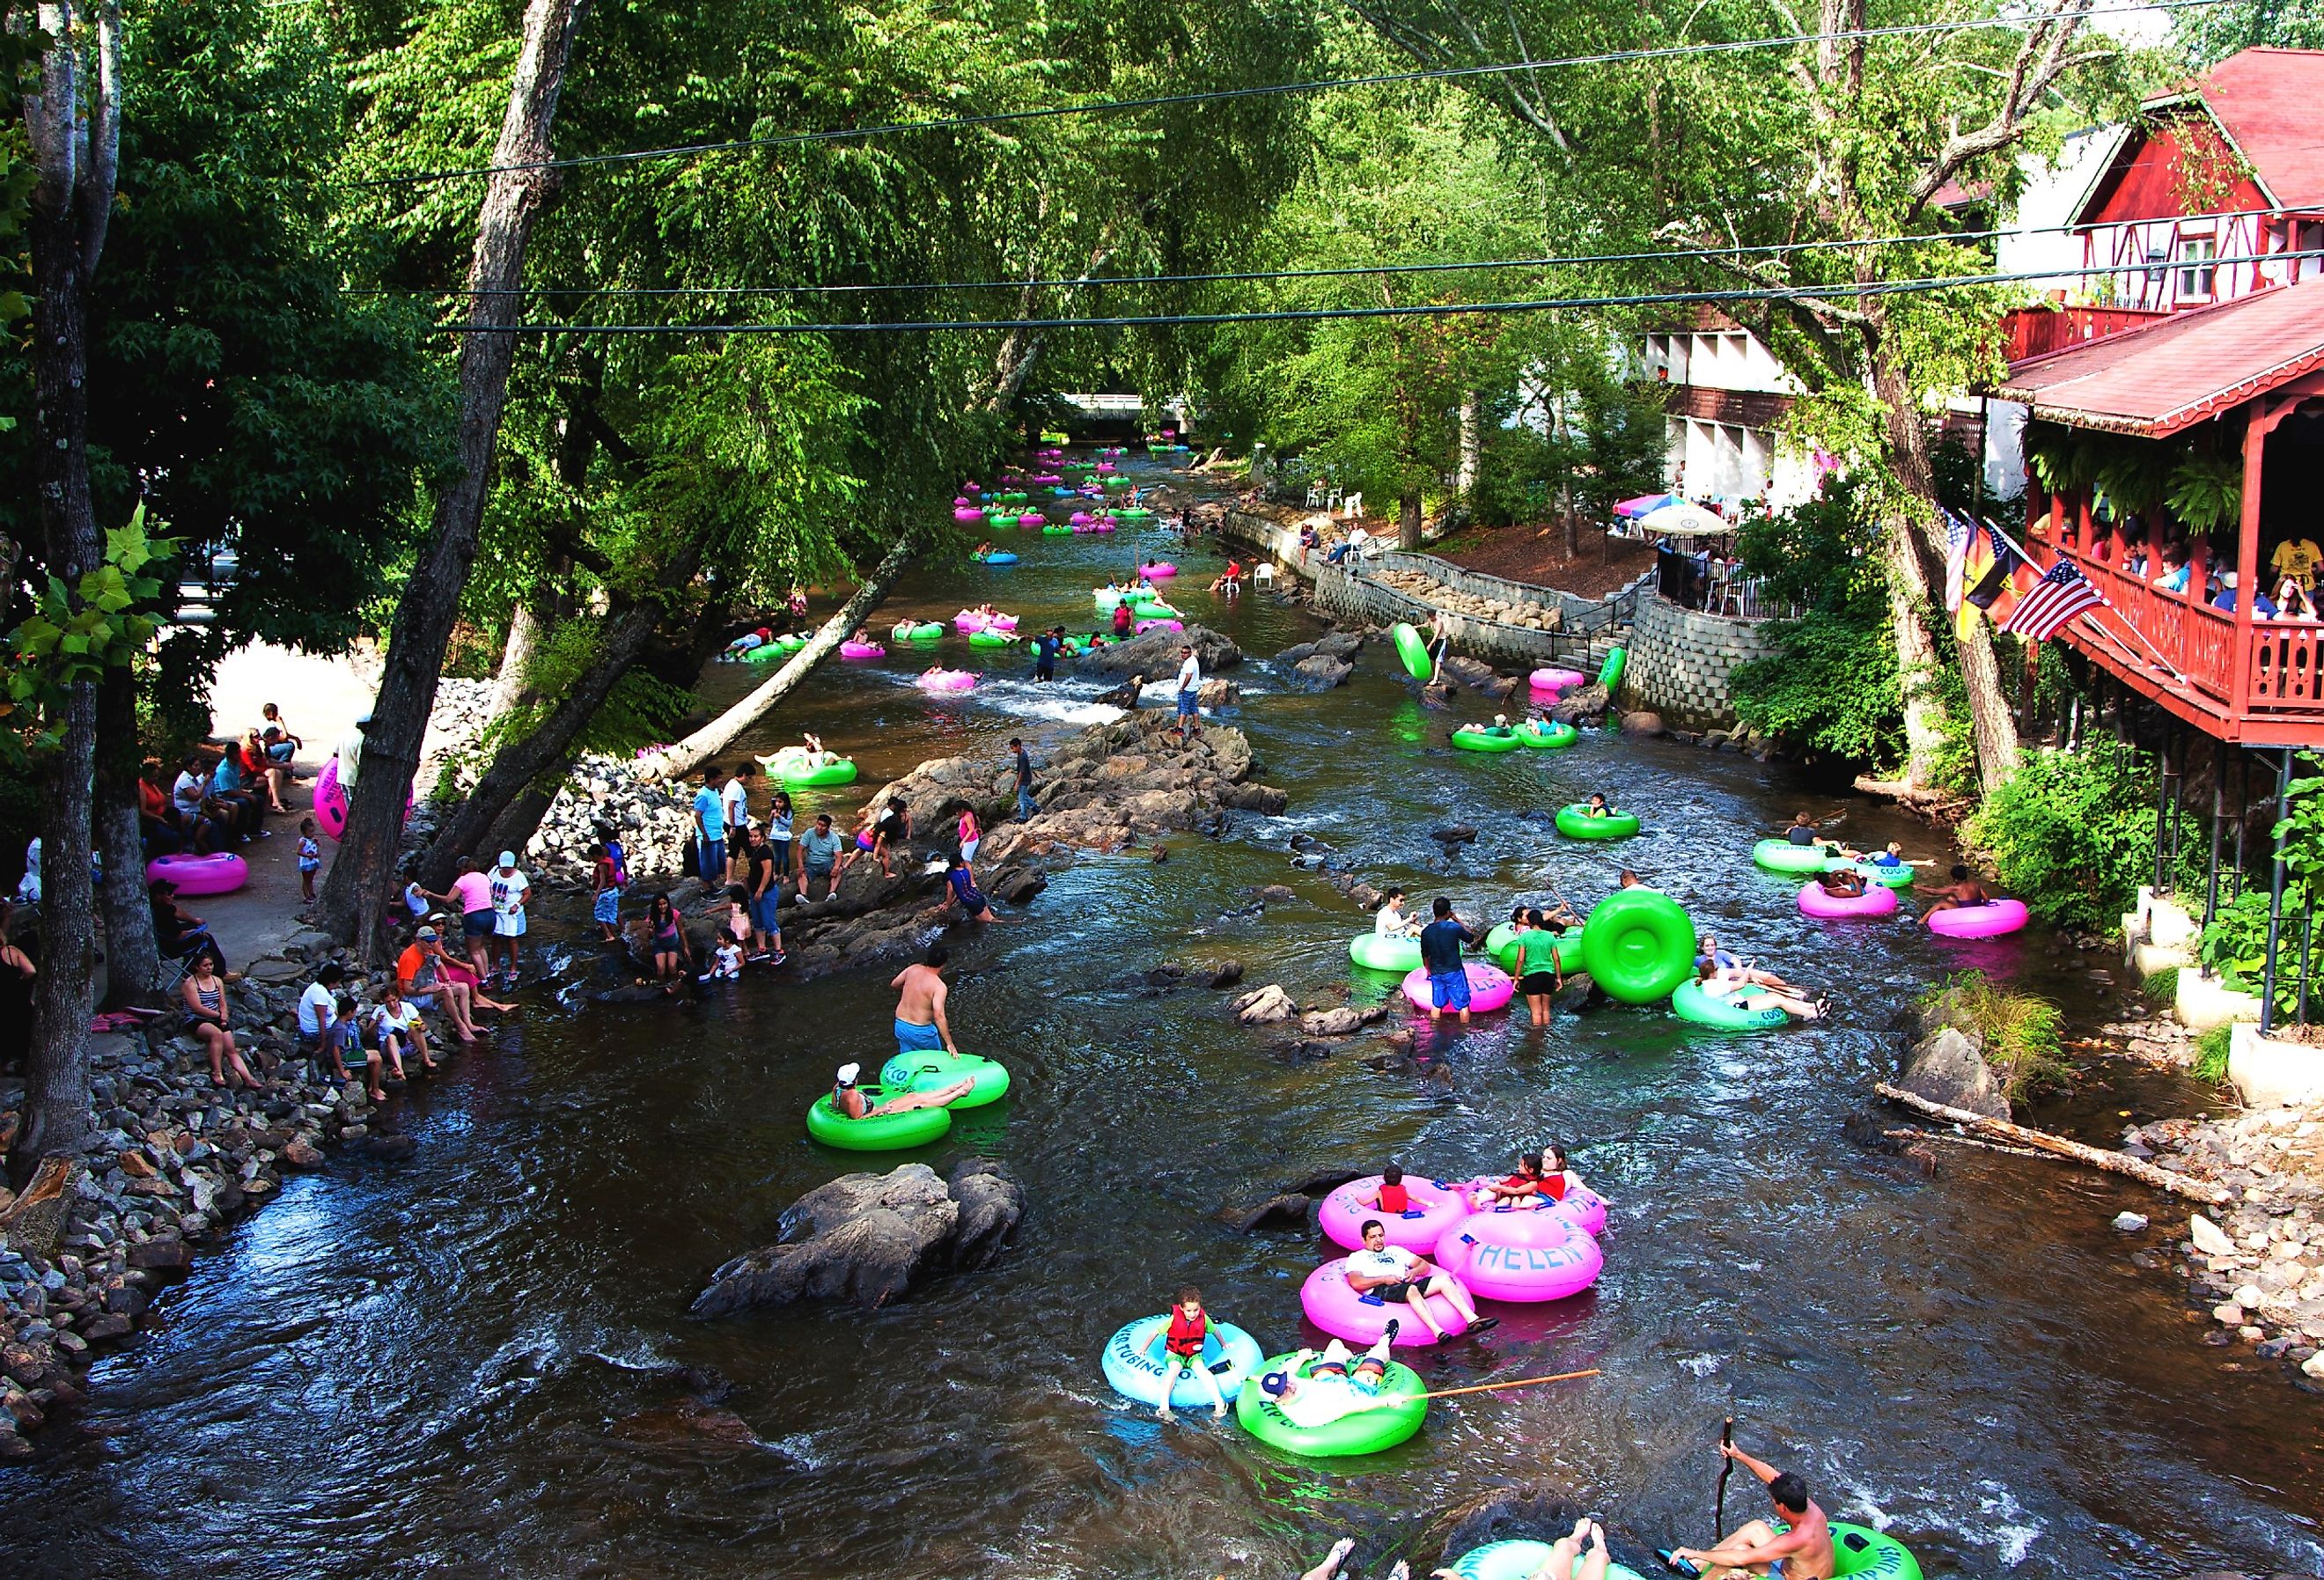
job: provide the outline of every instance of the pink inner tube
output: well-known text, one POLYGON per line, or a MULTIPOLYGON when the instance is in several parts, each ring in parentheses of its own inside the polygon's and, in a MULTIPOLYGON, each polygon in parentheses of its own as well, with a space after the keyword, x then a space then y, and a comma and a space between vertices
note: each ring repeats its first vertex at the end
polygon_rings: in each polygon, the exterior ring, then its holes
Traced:
POLYGON ((1018 628, 1019 617, 1012 614, 996 614, 988 621, 987 628, 998 631, 1010 631, 1018 628))
POLYGON ((848 641, 840 643, 840 651, 843 658, 858 659, 872 659, 881 658, 886 655, 886 649, 879 644, 848 641))
POLYGON ((970 523, 982 522, 984 518, 982 510, 975 507, 965 506, 955 508, 953 513, 956 522, 970 523))
POLYGON ((2013 899, 1997 899, 1982 905, 1959 907, 1930 912, 1924 919, 1931 930, 1944 936, 1961 938, 1985 938, 2016 932, 2026 925, 2029 913, 2022 901, 2013 899))
POLYGON ((1075 511, 1069 518, 1068 524, 1080 526, 1091 523, 1093 519, 1088 512, 1075 511))
POLYGON ((1165 562, 1158 562, 1140 567, 1141 575, 1149 578, 1165 578, 1174 577, 1178 573, 1175 565, 1165 562))
MULTIPOLYGON (((334 840, 341 839, 346 827, 349 805, 338 780, 338 757, 335 754, 326 763, 318 778, 312 798, 312 810, 320 830, 334 840)), ((407 790, 404 815, 408 823, 412 805, 412 797, 407 790)))
POLYGON ((1606 1199, 1586 1186, 1576 1185, 1569 1187, 1566 1195, 1553 1209, 1572 1217, 1585 1232, 1594 1236, 1602 1233, 1607 1220, 1609 1204, 1606 1199))
POLYGON ((1017 519, 1019 527, 1038 527, 1046 524, 1046 518, 1038 513, 1028 512, 1021 513, 1017 519))
POLYGON ((1427 1256, 1448 1231, 1472 1213, 1472 1203, 1456 1187, 1440 1189, 1429 1181, 1406 1177, 1405 1185, 1412 1206, 1404 1215, 1387 1214, 1361 1203, 1374 1197, 1382 1178, 1376 1175, 1351 1181, 1327 1195, 1319 1211, 1320 1228, 1332 1241, 1351 1251, 1361 1247, 1361 1225, 1373 1219, 1382 1223, 1388 1243, 1427 1256))
POLYGON ((924 672, 916 679, 916 684, 925 689, 939 691, 964 691, 973 688, 977 680, 975 672, 937 669, 924 672))
POLYGON ((1585 678, 1581 672, 1557 668, 1539 668, 1532 671, 1529 678, 1531 687, 1536 689, 1555 692, 1582 684, 1585 678))
POLYGON ((243 888, 248 878, 247 864, 242 856, 225 852, 208 855, 170 855, 148 863, 144 871, 148 882, 167 881, 182 895, 193 897, 227 893, 243 888))
POLYGON ((1100 520, 1093 523, 1089 530, 1094 532, 1102 533, 1111 532, 1117 530, 1117 523, 1109 518, 1100 520))
MULTIPOLYGON (((1382 1338, 1388 1320, 1400 1318, 1400 1329, 1393 1344, 1398 1347, 1422 1347, 1437 1343, 1434 1334, 1406 1310, 1405 1302, 1367 1301, 1345 1281, 1346 1258, 1329 1261, 1311 1272, 1301 1289, 1301 1304, 1307 1317, 1323 1331, 1363 1349, 1382 1338)), ((1467 1322, 1443 1295, 1425 1297, 1427 1311, 1450 1337, 1466 1332, 1467 1322)))
POLYGON ((1101 474, 1112 474, 1116 469, 1111 461, 1102 461, 1097 464, 1095 470, 1101 474))
MULTIPOLYGON (((1508 1006, 1515 992, 1514 979, 1496 966, 1481 962, 1463 963, 1471 997, 1471 1011, 1480 1012, 1497 1011, 1508 1006)), ((1423 1012, 1434 1008, 1428 975, 1425 967, 1416 968, 1403 979, 1402 987, 1406 997, 1423 1012)))
POLYGON ((990 618, 977 612, 963 610, 955 617, 954 624, 957 630, 964 633, 970 633, 985 629, 990 618))
POLYGON ((1899 909, 1896 892, 1879 882, 1868 883, 1863 895, 1850 898, 1830 895, 1818 882, 1805 883, 1798 893, 1797 905, 1803 914, 1818 919, 1877 918, 1893 914, 1899 909))
POLYGON ((1595 1239, 1561 1211, 1540 1209, 1490 1209, 1475 1214, 1446 1232, 1433 1258, 1477 1296, 1517 1303, 1561 1299, 1580 1292, 1597 1281, 1604 1259, 1595 1239))
POLYGON ((1137 633, 1142 634, 1149 631, 1159 629, 1174 631, 1184 631, 1183 622, 1176 619, 1157 619, 1136 622, 1137 633))

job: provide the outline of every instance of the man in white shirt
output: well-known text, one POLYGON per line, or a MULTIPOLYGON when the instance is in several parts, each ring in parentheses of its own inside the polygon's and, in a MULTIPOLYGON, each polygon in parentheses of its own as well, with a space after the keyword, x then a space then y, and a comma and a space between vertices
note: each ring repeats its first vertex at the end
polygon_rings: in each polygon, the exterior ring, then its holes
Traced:
POLYGON ((345 975, 343 967, 334 962, 325 964, 300 998, 297 1011, 299 1030, 318 1070, 328 1068, 330 1032, 335 1021, 335 1001, 345 975))
POLYGON ((1198 722, 1198 704, 1202 678, 1199 661, 1192 645, 1181 645, 1182 662, 1177 674, 1176 693, 1176 717, 1181 745, 1186 744, 1190 729, 1198 722))
POLYGON ((1497 1325, 1498 1318, 1480 1316, 1466 1291, 1456 1281, 1414 1252, 1387 1244, 1385 1227, 1379 1219, 1367 1219, 1361 1226, 1363 1249, 1351 1253, 1346 1260, 1344 1278, 1358 1294, 1382 1303, 1402 1303, 1440 1342, 1448 1336, 1427 1306, 1426 1297, 1441 1297, 1462 1317, 1466 1331, 1478 1332, 1497 1325))
POLYGON ((337 753, 338 761, 337 783, 351 797, 358 778, 360 761, 365 742, 365 728, 371 722, 371 715, 366 714, 356 720, 354 726, 339 744, 337 753))
POLYGON ((722 788, 721 793, 730 871, 740 859, 745 845, 744 835, 750 822, 748 810, 749 778, 757 772, 756 765, 746 759, 722 788))

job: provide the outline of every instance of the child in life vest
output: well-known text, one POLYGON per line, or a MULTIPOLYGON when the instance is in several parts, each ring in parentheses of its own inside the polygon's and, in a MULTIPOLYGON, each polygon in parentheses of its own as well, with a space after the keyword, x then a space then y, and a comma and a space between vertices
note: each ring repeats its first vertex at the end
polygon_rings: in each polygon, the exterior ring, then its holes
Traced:
POLYGON ((1174 1418, 1169 1398, 1179 1377, 1189 1375, 1199 1380, 1211 1396, 1216 1419, 1227 1415, 1227 1403, 1215 1378, 1202 1359, 1210 1333, 1210 1320, 1203 1306, 1199 1289, 1189 1285, 1179 1290, 1167 1324, 1160 1335, 1164 1345, 1163 1372, 1157 1413, 1164 1420, 1174 1418))

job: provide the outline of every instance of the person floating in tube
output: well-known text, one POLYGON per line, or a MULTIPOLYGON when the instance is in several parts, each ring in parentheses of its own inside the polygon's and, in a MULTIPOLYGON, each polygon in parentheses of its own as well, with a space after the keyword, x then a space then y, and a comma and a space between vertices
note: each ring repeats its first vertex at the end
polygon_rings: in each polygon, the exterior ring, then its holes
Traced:
POLYGON ((1224 1418, 1228 1406, 1216 1379, 1201 1359, 1212 1327, 1198 1288, 1187 1286, 1179 1289, 1167 1326, 1157 1333, 1156 1339, 1163 1347, 1162 1375, 1157 1414, 1163 1420, 1175 1419, 1169 1400, 1177 1379, 1188 1376, 1199 1380, 1213 1400, 1214 1418, 1224 1418))
POLYGON ((1402 1303, 1440 1342, 1447 1336, 1425 1304, 1427 1296, 1444 1298, 1463 1319, 1470 1332, 1482 1331, 1499 1324, 1497 1317, 1479 1316, 1471 1300, 1456 1281, 1414 1252, 1387 1244, 1385 1225, 1378 1219, 1366 1219, 1360 1228, 1363 1248, 1347 1257, 1344 1279, 1359 1296, 1373 1303, 1402 1303))
POLYGON ((1794 1473, 1783 1472, 1729 1444, 1721 1445, 1720 1454, 1755 1474, 1768 1488, 1775 1520, 1753 1519, 1711 1549, 1674 1548, 1662 1555, 1665 1562, 1680 1574, 1716 1580, 1745 1580, 1760 1575, 1777 1576, 1784 1580, 1829 1580, 1836 1572, 1837 1557, 1828 1518, 1810 1496, 1805 1482, 1794 1473), (1787 1528, 1778 1534, 1777 1522, 1787 1528))

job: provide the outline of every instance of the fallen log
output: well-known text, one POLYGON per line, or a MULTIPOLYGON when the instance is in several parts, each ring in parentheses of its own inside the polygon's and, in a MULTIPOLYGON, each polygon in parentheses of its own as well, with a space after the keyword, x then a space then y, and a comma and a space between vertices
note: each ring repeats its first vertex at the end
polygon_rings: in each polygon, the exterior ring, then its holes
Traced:
POLYGON ((2043 1132, 1931 1101, 1885 1082, 1875 1083, 1875 1092, 1887 1100, 1958 1126, 1973 1135, 2034 1150, 2128 1178, 2158 1189, 2212 1206, 2228 1201, 2230 1194, 2223 1187, 2183 1178, 2136 1159, 2077 1142, 2043 1132))

